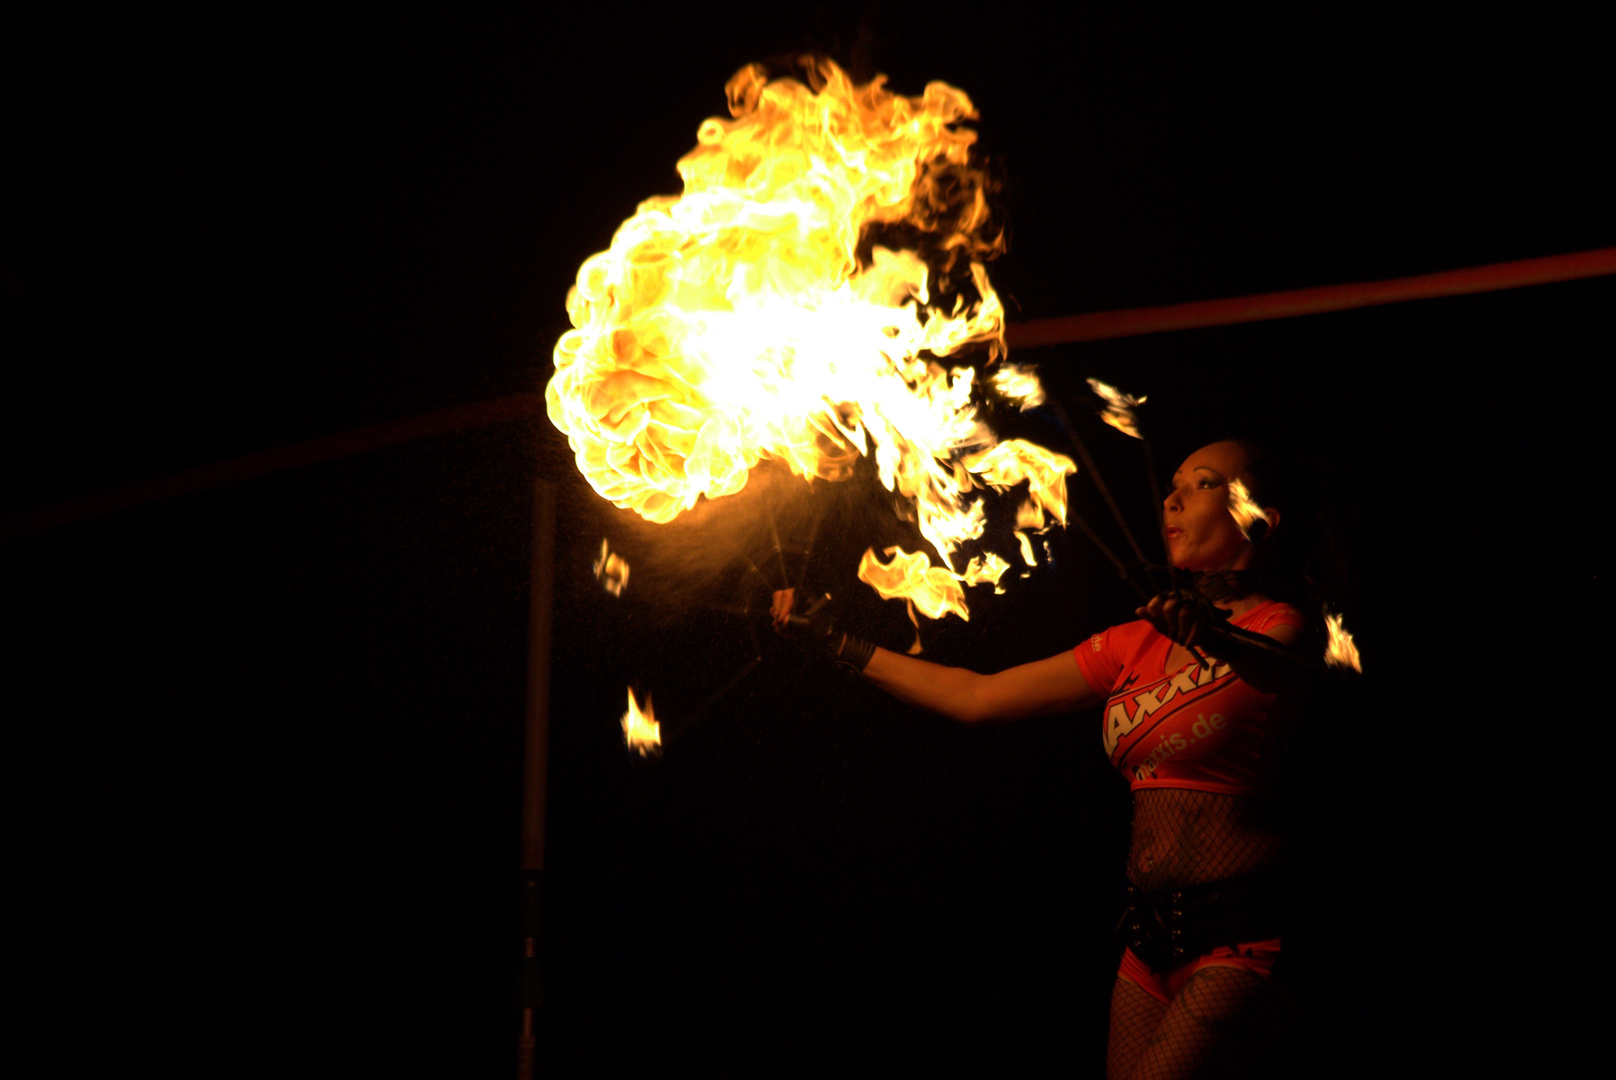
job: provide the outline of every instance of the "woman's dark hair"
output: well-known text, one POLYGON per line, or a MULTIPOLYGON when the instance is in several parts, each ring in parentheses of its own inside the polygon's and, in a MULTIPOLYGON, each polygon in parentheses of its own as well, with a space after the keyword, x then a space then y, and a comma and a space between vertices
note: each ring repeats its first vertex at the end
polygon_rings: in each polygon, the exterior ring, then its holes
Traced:
POLYGON ((1249 457, 1245 471, 1250 479, 1250 494, 1260 506, 1278 509, 1281 516, 1279 525, 1257 543, 1258 556, 1250 585, 1254 591, 1290 604, 1320 621, 1325 607, 1338 612, 1346 582, 1336 530, 1330 516, 1329 475, 1324 464, 1308 461, 1287 453, 1271 452, 1267 445, 1248 436, 1223 440, 1240 446, 1249 457))

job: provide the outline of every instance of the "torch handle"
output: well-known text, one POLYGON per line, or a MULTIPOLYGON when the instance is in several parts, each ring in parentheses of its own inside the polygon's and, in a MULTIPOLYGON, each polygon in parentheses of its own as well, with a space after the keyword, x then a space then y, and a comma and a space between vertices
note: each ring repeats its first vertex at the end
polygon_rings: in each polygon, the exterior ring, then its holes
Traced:
MULTIPOLYGON (((1240 646, 1259 649, 1297 667, 1316 672, 1323 672, 1328 669, 1323 662, 1298 653, 1267 636, 1232 625, 1225 624, 1213 629, 1214 636, 1223 635, 1240 646)), ((1216 652, 1216 644, 1208 646, 1216 652)))

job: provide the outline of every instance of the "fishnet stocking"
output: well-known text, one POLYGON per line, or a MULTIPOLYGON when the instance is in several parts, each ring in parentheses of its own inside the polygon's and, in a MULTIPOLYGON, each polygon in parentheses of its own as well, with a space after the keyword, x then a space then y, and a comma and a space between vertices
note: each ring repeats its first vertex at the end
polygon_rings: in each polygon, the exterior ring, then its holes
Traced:
POLYGON ((1142 1057, 1149 1041, 1155 1034, 1168 1007, 1129 980, 1118 977, 1113 990, 1107 1057, 1107 1080, 1127 1080, 1142 1057))
POLYGON ((1277 1039, 1290 1017, 1289 1001, 1270 982, 1239 968, 1212 966, 1196 972, 1170 1004, 1165 1006, 1129 980, 1119 978, 1114 989, 1107 1066, 1108 1080, 1205 1080, 1245 1076, 1277 1039))

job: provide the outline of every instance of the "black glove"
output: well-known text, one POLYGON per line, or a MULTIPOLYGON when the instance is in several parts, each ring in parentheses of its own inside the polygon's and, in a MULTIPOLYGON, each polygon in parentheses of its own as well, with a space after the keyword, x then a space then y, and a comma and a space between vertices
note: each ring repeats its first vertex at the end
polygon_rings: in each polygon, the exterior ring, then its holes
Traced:
POLYGON ((821 595, 807 605, 801 614, 792 613, 776 626, 780 633, 806 650, 823 655, 839 668, 854 674, 862 672, 873 654, 874 644, 835 627, 829 595, 821 595))

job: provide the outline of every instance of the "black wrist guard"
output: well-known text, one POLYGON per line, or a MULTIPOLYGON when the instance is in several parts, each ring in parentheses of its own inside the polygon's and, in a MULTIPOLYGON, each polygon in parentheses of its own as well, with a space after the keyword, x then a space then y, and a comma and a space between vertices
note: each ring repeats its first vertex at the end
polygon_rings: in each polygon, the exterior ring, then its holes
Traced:
POLYGON ((862 672, 872 656, 875 647, 872 643, 837 628, 834 622, 829 596, 822 595, 811 602, 801 614, 793 614, 785 620, 782 633, 805 651, 817 652, 824 656, 840 669, 856 674, 862 672))
POLYGON ((849 633, 844 633, 840 645, 831 655, 832 662, 839 668, 851 674, 861 674, 872 657, 875 647, 872 643, 849 633))

